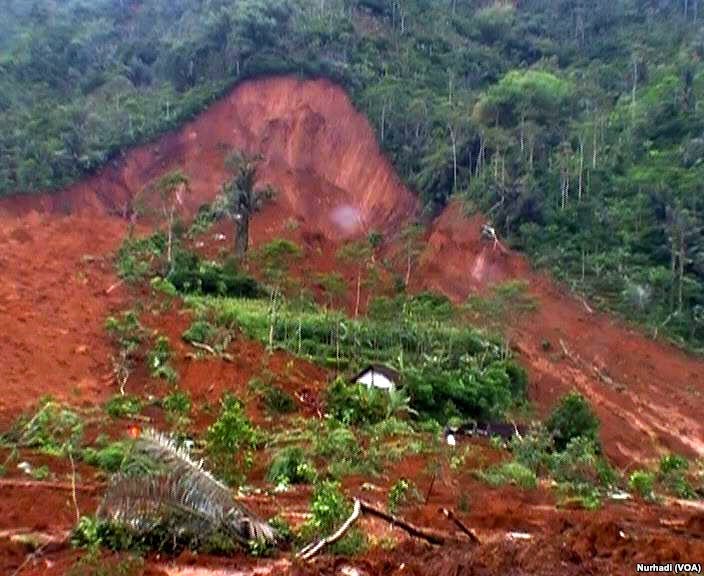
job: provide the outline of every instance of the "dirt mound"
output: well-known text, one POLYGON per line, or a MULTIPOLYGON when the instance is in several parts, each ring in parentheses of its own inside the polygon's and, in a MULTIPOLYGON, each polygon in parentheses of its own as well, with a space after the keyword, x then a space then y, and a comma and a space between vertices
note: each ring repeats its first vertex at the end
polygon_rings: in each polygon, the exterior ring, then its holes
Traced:
POLYGON ((576 389, 588 397, 596 409, 602 423, 601 435, 609 455, 622 465, 654 457, 667 450, 704 456, 704 423, 699 416, 701 396, 704 392, 704 362, 668 345, 654 341, 608 316, 591 310, 585 303, 567 294, 549 278, 533 270, 524 257, 481 239, 482 218, 477 215, 466 217, 459 203, 454 203, 433 224, 418 275, 420 287, 439 290, 457 302, 463 301, 471 294, 484 291, 499 282, 516 279, 527 281, 529 292, 538 304, 537 311, 516 320, 511 331, 512 340, 531 376, 530 395, 541 413, 546 413, 561 395, 576 389))
MULTIPOLYGON (((277 215, 275 226, 281 228, 287 219, 306 223, 309 234, 318 232, 335 239, 356 235, 373 229, 390 230, 415 211, 416 199, 400 182, 390 164, 380 152, 375 136, 366 119, 355 109, 342 89, 326 80, 306 81, 285 77, 247 82, 176 132, 168 134, 156 142, 134 149, 94 176, 55 194, 36 197, 19 196, 3 201, 0 209, 20 214, 35 209, 56 213, 125 215, 133 195, 167 170, 179 168, 191 179, 192 196, 187 200, 191 211, 214 197, 227 176, 223 163, 227 148, 234 148, 264 155, 265 162, 261 171, 262 181, 274 185, 279 192, 277 199, 265 211, 277 215)), ((265 214, 261 220, 271 223, 265 214)))

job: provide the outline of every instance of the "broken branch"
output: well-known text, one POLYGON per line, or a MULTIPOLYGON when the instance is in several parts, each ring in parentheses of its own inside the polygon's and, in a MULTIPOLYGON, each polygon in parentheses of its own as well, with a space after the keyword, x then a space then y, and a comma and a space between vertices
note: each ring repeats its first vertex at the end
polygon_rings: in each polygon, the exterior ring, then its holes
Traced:
POLYGON ((308 560, 318 553, 322 548, 335 542, 342 538, 349 529, 356 521, 359 517, 361 513, 361 501, 356 498, 352 514, 348 518, 335 533, 313 544, 307 546, 300 551, 297 556, 305 560, 308 560))
POLYGON ((364 501, 360 501, 362 511, 372 516, 374 516, 402 529, 411 535, 417 538, 422 539, 434 545, 444 545, 448 539, 441 535, 424 530, 402 519, 381 510, 364 501))
POLYGON ((471 542, 475 544, 481 544, 480 540, 474 532, 474 531, 469 528, 455 515, 453 511, 445 508, 440 508, 440 512, 454 524, 459 528, 461 532, 468 536, 471 542))

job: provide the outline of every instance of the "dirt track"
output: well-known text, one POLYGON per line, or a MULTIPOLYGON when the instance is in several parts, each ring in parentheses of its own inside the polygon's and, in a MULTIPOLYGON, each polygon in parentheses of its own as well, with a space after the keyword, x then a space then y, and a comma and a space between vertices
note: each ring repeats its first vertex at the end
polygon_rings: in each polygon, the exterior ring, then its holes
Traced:
MULTIPOLYGON (((342 90, 324 81, 304 82, 288 78, 257 81, 243 85, 179 131, 129 153, 104 171, 56 195, 10 198, 0 202, 0 316, 2 320, 0 422, 4 425, 46 393, 76 404, 94 405, 115 392, 109 383, 111 349, 103 327, 105 316, 120 308, 129 295, 124 287, 105 293, 117 281, 110 258, 127 230, 122 218, 130 197, 163 172, 178 166, 191 178, 193 194, 189 200, 190 210, 213 198, 225 177, 222 144, 262 152, 267 159, 263 177, 279 189, 281 194, 255 218, 252 234, 255 244, 279 234, 294 235, 308 250, 303 275, 334 269, 332 255, 341 239, 380 229, 388 237, 416 213, 416 202, 381 155, 369 124, 351 105, 342 90)), ((480 217, 465 218, 456 204, 434 221, 413 287, 438 289, 458 301, 495 283, 514 278, 525 279, 538 303, 537 311, 516 321, 512 329, 513 344, 531 374, 530 397, 544 414, 560 395, 576 387, 591 399, 602 421, 602 435, 608 455, 623 468, 669 449, 704 456, 704 424, 700 418, 704 379, 704 363, 671 347, 657 343, 601 314, 589 313, 582 302, 566 295, 545 276, 535 273, 521 256, 495 250, 479 241, 480 217)), ((471 523, 491 536, 524 527, 542 536, 527 543, 504 543, 503 537, 475 553, 457 549, 442 559, 434 552, 410 545, 384 557, 373 556, 367 559, 370 573, 395 574, 407 553, 416 556, 405 573, 422 574, 425 566, 440 574, 500 574, 512 566, 522 566, 518 574, 618 573, 611 562, 626 566, 648 545, 662 550, 663 557, 690 560, 686 543, 700 533, 660 523, 664 518, 680 527, 700 520, 685 510, 667 512, 635 505, 605 511, 603 516, 557 512, 547 497, 493 492, 467 479, 486 509, 471 510, 471 523), (599 534, 617 534, 620 530, 635 537, 622 546, 601 542, 599 534), (554 563, 567 563, 569 568, 554 570, 554 563), (549 571, 538 571, 540 561, 549 571), (501 563, 506 555, 514 564, 501 563)), ((178 367, 195 398, 215 400, 222 389, 203 385, 206 378, 237 388, 244 386, 249 376, 268 362, 260 347, 242 342, 236 366, 213 363, 178 367)), ((315 391, 324 385, 325 375, 315 367, 282 357, 271 360, 271 371, 281 374, 290 365, 294 374, 285 385, 305 387, 311 413, 316 409, 315 391)), ((176 342, 185 319, 167 317, 156 321, 176 342)), ((69 500, 62 494, 55 507, 64 507, 61 529, 69 528, 72 516, 69 500)), ((67 553, 57 558, 56 575, 75 558, 67 553)), ((45 502, 52 493, 39 490, 28 498, 45 502)), ((450 486, 440 497, 455 505, 450 486)), ((436 502, 415 514, 435 514, 436 502)), ((319 573, 335 573, 336 568, 323 565, 319 573)), ((418 467, 397 473, 418 474, 418 467)), ((9 526, 19 526, 15 516, 9 526)))

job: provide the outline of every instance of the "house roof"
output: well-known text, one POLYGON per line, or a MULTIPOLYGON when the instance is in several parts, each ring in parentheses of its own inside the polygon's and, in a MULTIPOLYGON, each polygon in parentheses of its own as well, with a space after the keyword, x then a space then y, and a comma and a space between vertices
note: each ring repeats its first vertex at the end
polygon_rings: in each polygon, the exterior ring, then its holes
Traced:
POLYGON ((369 364, 363 369, 351 377, 351 381, 354 382, 361 378, 365 374, 371 371, 381 374, 391 381, 396 383, 400 382, 401 376, 399 372, 383 364, 369 364))

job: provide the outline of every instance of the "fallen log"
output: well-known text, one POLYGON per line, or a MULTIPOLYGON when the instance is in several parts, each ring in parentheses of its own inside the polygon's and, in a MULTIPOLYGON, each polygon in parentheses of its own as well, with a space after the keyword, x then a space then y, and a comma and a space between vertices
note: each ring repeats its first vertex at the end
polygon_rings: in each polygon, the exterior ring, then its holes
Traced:
MULTIPOLYGON (((466 541, 420 528, 403 519, 382 510, 365 501, 355 498, 354 507, 350 515, 335 533, 327 537, 312 543, 306 546, 298 552, 297 557, 304 560, 309 560, 325 547, 341 539, 359 518, 363 514, 375 517, 403 530, 413 537, 423 540, 433 545, 440 546, 450 543, 461 543, 466 541)), ((451 511, 447 511, 448 517, 469 537, 471 542, 480 544, 478 537, 458 519, 454 515, 451 511)))

